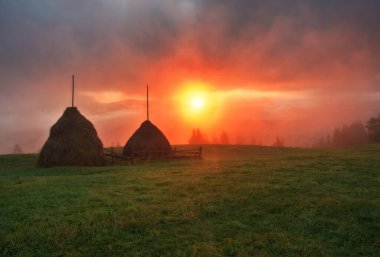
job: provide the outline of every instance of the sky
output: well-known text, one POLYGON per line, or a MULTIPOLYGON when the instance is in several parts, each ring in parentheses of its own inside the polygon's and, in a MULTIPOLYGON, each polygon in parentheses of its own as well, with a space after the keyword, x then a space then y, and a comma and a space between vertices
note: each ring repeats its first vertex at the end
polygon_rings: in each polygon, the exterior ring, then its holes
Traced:
POLYGON ((228 134, 231 143, 259 143, 270 146, 278 135, 290 146, 310 146, 316 137, 328 133, 336 127, 355 121, 365 121, 380 113, 380 2, 376 0, 301 0, 267 1, 261 0, 83 0, 0 0, 0 143, 0 153, 10 153, 17 142, 25 152, 38 152, 47 138, 51 127, 71 103, 71 74, 76 75, 76 92, 75 105, 95 126, 104 146, 123 145, 146 118, 145 102, 146 84, 150 87, 150 120, 162 130, 172 144, 186 144, 193 128, 199 127, 211 139, 218 138, 223 130, 228 134))

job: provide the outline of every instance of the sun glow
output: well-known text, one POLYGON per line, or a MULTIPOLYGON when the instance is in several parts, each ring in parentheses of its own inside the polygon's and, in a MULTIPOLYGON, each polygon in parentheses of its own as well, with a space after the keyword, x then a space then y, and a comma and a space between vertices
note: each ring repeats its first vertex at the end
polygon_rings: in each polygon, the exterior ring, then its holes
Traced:
POLYGON ((207 112, 207 103, 210 97, 209 90, 206 85, 205 85, 201 83, 192 82, 187 84, 186 85, 182 92, 181 100, 183 105, 184 111, 191 115, 198 116, 198 117, 202 115, 206 110, 207 112))
POLYGON ((201 111, 203 109, 205 104, 204 99, 202 96, 195 96, 191 99, 190 103, 191 107, 192 108, 197 111, 201 111))
POLYGON ((218 101, 213 95, 211 88, 209 85, 203 82, 188 82, 183 84, 179 92, 175 96, 176 100, 180 107, 179 110, 181 116, 187 121, 193 124, 199 125, 208 123, 216 117, 216 113, 218 101))

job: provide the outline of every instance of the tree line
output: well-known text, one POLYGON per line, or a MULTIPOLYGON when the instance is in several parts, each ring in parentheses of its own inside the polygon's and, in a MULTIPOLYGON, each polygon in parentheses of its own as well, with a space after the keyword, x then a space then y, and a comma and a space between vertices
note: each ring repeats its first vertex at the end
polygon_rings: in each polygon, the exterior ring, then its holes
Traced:
POLYGON ((211 140, 209 140, 206 134, 202 133, 200 129, 198 128, 196 128, 192 130, 192 133, 188 141, 190 145, 191 144, 229 144, 230 142, 228 134, 223 130, 220 134, 219 137, 213 136, 211 140))
MULTIPOLYGON (((199 128, 194 128, 192 131, 190 138, 188 139, 188 143, 196 145, 201 144, 222 144, 224 145, 232 143, 229 136, 223 129, 219 135, 220 136, 213 135, 210 140, 206 134, 202 132, 199 128)), ((272 146, 277 147, 284 147, 285 143, 284 139, 280 137, 276 137, 274 142, 273 142, 272 146)), ((237 135, 237 139, 233 141, 237 144, 246 144, 246 142, 242 136, 241 135, 237 135)), ((261 141, 256 141, 254 138, 251 142, 252 145, 262 145, 261 141)))
MULTIPOLYGON (((330 133, 324 136, 319 137, 313 142, 312 147, 318 148, 333 147, 342 147, 359 145, 371 143, 380 143, 380 115, 377 117, 373 117, 364 124, 359 121, 344 125, 342 127, 336 128, 330 133)), ((198 128, 194 128, 188 141, 191 144, 230 144, 230 137, 224 130, 217 136, 213 135, 210 140, 205 133, 204 133, 198 128)), ((284 147, 285 143, 284 139, 280 137, 276 137, 272 145, 275 147, 284 147)), ((245 142, 240 135, 237 143, 245 142)), ((259 145, 261 145, 260 141, 259 145)))
POLYGON ((350 124, 345 125, 339 128, 335 128, 333 132, 324 136, 320 137, 314 142, 313 147, 317 148, 332 147, 342 147, 359 145, 371 143, 380 143, 380 114, 378 117, 374 117, 367 121, 366 125, 359 121, 354 122, 350 124))

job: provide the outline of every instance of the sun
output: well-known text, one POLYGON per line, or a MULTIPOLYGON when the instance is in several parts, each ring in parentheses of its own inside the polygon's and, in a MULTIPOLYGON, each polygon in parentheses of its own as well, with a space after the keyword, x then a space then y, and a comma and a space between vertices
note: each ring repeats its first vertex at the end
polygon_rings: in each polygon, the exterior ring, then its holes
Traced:
POLYGON ((210 88, 208 84, 201 82, 196 82, 192 81, 183 84, 175 96, 177 104, 178 103, 180 115, 188 121, 197 123, 207 121, 212 114, 213 105, 212 103, 214 102, 212 98, 210 88))
POLYGON ((205 104, 205 100, 204 97, 203 97, 199 95, 195 95, 197 96, 193 96, 190 100, 190 107, 195 111, 200 111, 204 108, 205 104))
POLYGON ((177 112, 182 121, 189 126, 206 128, 207 126, 211 126, 221 119, 223 107, 223 100, 215 89, 215 86, 208 82, 204 81, 189 80, 179 84, 177 91, 174 91, 173 98, 173 102, 175 105, 173 111, 177 112))

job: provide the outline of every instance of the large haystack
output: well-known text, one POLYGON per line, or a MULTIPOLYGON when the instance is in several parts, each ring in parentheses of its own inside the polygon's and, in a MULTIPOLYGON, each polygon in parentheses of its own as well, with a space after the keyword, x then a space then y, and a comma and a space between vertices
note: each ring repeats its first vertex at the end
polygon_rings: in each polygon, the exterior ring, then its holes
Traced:
POLYGON ((169 153, 172 149, 168 140, 162 132, 153 124, 149 120, 145 120, 141 125, 130 138, 124 147, 123 151, 124 155, 129 156, 133 155, 136 156, 141 156, 158 155, 165 156, 165 153, 169 153))
POLYGON ((102 143, 98 137, 97 132, 92 123, 81 114, 76 107, 68 107, 65 111, 61 118, 52 126, 49 137, 42 149, 40 153, 37 166, 42 167, 67 166, 98 166, 105 165, 105 159, 102 143))

